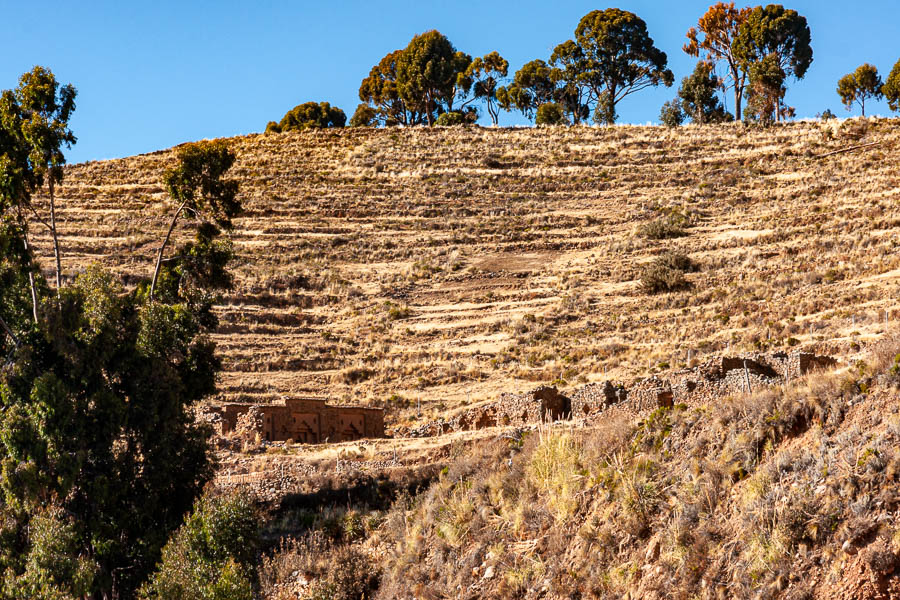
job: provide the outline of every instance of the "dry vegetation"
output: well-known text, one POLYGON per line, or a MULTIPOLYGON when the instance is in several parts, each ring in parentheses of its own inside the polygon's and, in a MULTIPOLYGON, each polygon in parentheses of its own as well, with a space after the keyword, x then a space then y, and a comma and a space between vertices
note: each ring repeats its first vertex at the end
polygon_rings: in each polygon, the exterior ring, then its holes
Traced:
MULTIPOLYGON (((222 326, 217 338, 226 362, 220 389, 226 399, 266 402, 285 394, 325 393, 339 400, 388 406, 388 424, 405 425, 539 382, 566 384, 638 376, 709 353, 802 345, 823 353, 854 354, 884 330, 884 314, 896 298, 900 268, 896 227, 900 220, 900 129, 894 120, 792 123, 764 130, 732 125, 670 129, 626 126, 605 128, 345 130, 246 136, 232 139, 247 214, 237 222, 234 240, 239 257, 237 287, 220 308, 222 326), (652 294, 642 276, 653 259, 669 251, 688 256, 696 272, 672 274, 675 291, 652 294), (815 157, 862 141, 882 145, 819 160, 815 157)), ((60 193, 62 243, 68 275, 97 260, 132 277, 147 277, 171 210, 159 184, 170 150, 143 156, 70 166, 60 193)), ((39 239, 44 264, 50 266, 47 239, 39 239)))

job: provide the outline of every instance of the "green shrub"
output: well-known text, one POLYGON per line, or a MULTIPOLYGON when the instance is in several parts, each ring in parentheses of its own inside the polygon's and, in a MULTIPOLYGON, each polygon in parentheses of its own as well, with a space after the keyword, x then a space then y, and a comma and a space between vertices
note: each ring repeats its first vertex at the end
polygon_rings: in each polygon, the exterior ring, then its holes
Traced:
POLYGON ((470 122, 467 116, 460 112, 455 111, 453 112, 447 112, 440 115, 435 122, 435 126, 459 126, 468 124, 470 122))
POLYGON ((682 125, 685 119, 685 115, 677 101, 668 101, 663 104, 660 113, 660 121, 666 126, 672 128, 682 125))
POLYGON ((336 128, 345 127, 346 117, 344 111, 337 107, 333 107, 327 102, 316 103, 311 101, 299 105, 287 112, 279 123, 269 122, 266 128, 266 133, 277 133, 295 130, 303 130, 313 128, 336 128))
POLYGON ((566 117, 562 107, 556 103, 546 103, 538 107, 535 121, 536 125, 563 125, 567 124, 566 117))
POLYGON ((667 252, 643 267, 641 273, 641 289, 646 293, 652 294, 675 291, 688 288, 690 285, 684 273, 695 271, 697 266, 686 256, 679 253, 667 252))
POLYGON ((255 564, 258 542, 259 517, 250 497, 242 492, 223 495, 207 494, 198 500, 193 511, 163 549, 159 568, 138 593, 142 599, 177 600, 252 600, 257 579, 255 564))
POLYGON ((377 125, 377 114, 374 108, 365 103, 357 105, 358 106, 351 118, 349 124, 350 127, 372 127, 377 125))

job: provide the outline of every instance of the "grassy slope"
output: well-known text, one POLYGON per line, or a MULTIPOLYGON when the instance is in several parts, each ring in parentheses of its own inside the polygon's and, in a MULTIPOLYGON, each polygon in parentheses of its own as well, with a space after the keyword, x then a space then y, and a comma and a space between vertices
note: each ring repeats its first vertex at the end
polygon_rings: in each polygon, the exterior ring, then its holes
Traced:
POLYGON ((888 369, 899 346, 896 339, 889 348, 849 375, 817 374, 787 387, 729 399, 704 409, 661 409, 640 423, 602 421, 587 429, 556 428, 528 436, 520 447, 503 439, 455 461, 417 502, 395 510, 371 542, 387 551, 379 598, 789 598, 874 600, 900 597, 900 528, 895 516, 900 508, 900 407, 897 400, 899 378, 888 369))
MULTIPOLYGON (((900 275, 894 230, 899 221, 900 161, 897 121, 881 121, 874 125, 795 123, 760 132, 737 125, 669 130, 651 127, 527 129, 348 130, 233 138, 247 215, 237 221, 238 287, 221 308, 223 328, 216 338, 226 357, 222 389, 226 398, 269 401, 283 394, 321 392, 348 401, 389 405, 392 424, 415 422, 419 400, 423 419, 508 391, 562 379, 570 385, 612 377, 628 378, 714 352, 783 345, 790 339, 823 352, 851 353, 884 330, 882 311, 891 307, 900 275), (639 291, 639 266, 670 247, 686 252, 701 266, 690 291, 651 297, 639 291), (642 226, 675 214, 689 225, 683 238, 654 241, 641 234, 642 226), (881 147, 815 160, 813 156, 858 142, 883 141, 881 147)), ((70 166, 59 199, 64 266, 70 274, 96 259, 133 276, 148 276, 171 209, 158 182, 172 152, 70 166)), ((38 240, 46 266, 51 263, 46 236, 38 240)))

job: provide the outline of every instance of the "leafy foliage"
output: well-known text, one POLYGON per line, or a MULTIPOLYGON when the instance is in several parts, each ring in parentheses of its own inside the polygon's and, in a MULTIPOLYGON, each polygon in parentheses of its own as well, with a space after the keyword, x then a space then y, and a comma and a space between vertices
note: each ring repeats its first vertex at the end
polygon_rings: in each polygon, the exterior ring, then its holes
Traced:
POLYGON ((759 62, 752 64, 750 71, 750 96, 744 112, 744 120, 750 122, 756 122, 767 126, 779 118, 781 111, 780 105, 786 91, 785 81, 787 76, 774 54, 770 54, 759 62))
POLYGON ((544 60, 534 60, 527 63, 515 73, 513 81, 510 86, 498 89, 497 94, 499 106, 505 110, 517 109, 522 112, 526 117, 531 118, 539 106, 553 101, 555 95, 556 85, 552 77, 552 71, 544 60))
POLYGON ((545 103, 538 108, 535 121, 537 125, 562 125, 567 123, 564 111, 558 103, 554 103, 545 103))
POLYGON ((612 8, 601 11, 596 10, 584 16, 575 30, 575 41, 583 54, 586 67, 580 78, 589 89, 597 103, 595 121, 610 124, 615 121, 615 107, 624 97, 646 88, 664 85, 668 87, 672 85, 674 76, 667 66, 667 55, 655 46, 647 31, 646 23, 634 14, 627 11, 612 8))
POLYGON ((761 94, 750 114, 757 114, 771 103, 776 107, 769 113, 779 120, 782 116, 781 101, 784 95, 786 79, 791 76, 799 80, 804 77, 813 60, 810 31, 805 17, 790 9, 786 9, 781 5, 771 4, 764 7, 760 6, 755 7, 740 26, 733 44, 734 55, 750 76, 751 94, 761 94))
POLYGON ((399 96, 407 106, 414 107, 419 114, 424 115, 425 120, 429 125, 433 125, 437 115, 443 112, 453 112, 453 103, 457 96, 468 92, 471 82, 465 77, 465 73, 472 61, 470 56, 456 50, 450 41, 438 31, 433 30, 414 37, 396 60, 396 88, 399 96))
POLYGON ((878 99, 883 97, 882 89, 884 85, 876 67, 867 63, 857 68, 854 72, 843 76, 838 82, 837 92, 848 111, 852 109, 854 102, 859 103, 862 111, 862 116, 865 116, 865 104, 867 99, 878 99))
POLYGON ((208 493, 196 502, 192 512, 162 550, 162 556, 158 569, 140 591, 140 596, 145 599, 186 600, 252 600, 256 581, 255 561, 259 543, 258 534, 260 523, 256 508, 246 494, 215 495, 208 493))
POLYGON ((680 103, 674 100, 665 102, 661 108, 660 115, 660 120, 665 126, 673 128, 682 125, 686 117, 680 103))
POLYGON ((741 27, 746 21, 751 11, 749 7, 736 9, 734 3, 716 2, 698 21, 697 27, 692 27, 687 33, 688 43, 683 46, 683 50, 692 57, 704 56, 706 62, 713 66, 720 62, 724 62, 728 72, 728 83, 726 87, 734 89, 735 103, 735 114, 740 116, 742 108, 742 99, 749 75, 747 66, 740 61, 734 52, 734 42, 741 27))
POLYGON ((484 102, 494 126, 498 124, 500 106, 498 102, 497 92, 500 87, 500 82, 507 76, 509 63, 498 52, 494 51, 482 57, 476 57, 468 67, 464 76, 471 81, 474 98, 484 102))
POLYGON ((327 102, 316 103, 312 102, 306 102, 295 107, 286 113, 279 123, 270 122, 266 128, 266 132, 272 132, 277 133, 289 131, 300 131, 308 129, 333 128, 345 127, 346 117, 344 111, 337 107, 333 107, 327 102))
POLYGON ((896 111, 900 111, 900 60, 897 61, 882 88, 882 93, 887 100, 891 110, 896 111))
MULTIPOLYGON (((130 597, 158 559, 162 547, 213 473, 207 429, 195 423, 189 407, 215 391, 215 377, 221 366, 209 335, 217 323, 210 310, 217 291, 232 285, 226 268, 231 255, 230 246, 216 237, 240 210, 235 183, 221 179, 235 158, 222 144, 211 142, 179 148, 179 164, 166 173, 166 187, 197 224, 196 241, 184 245, 158 270, 160 295, 151 301, 146 282, 129 291, 109 273, 93 266, 51 297, 28 242, 29 230, 23 213, 41 176, 49 177, 63 159, 50 147, 47 163, 36 163, 27 128, 37 118, 22 106, 37 100, 26 94, 3 93, 0 104, 0 379, 0 598, 130 597)), ((60 94, 45 71, 39 71, 41 85, 20 90, 42 90, 44 106, 62 98, 65 106, 53 108, 61 122, 73 106, 74 88, 60 94)), ((74 138, 55 125, 42 139, 61 144, 74 138)))
POLYGON ((377 114, 376 110, 367 104, 362 103, 358 105, 349 122, 350 127, 371 127, 377 125, 377 114))
POLYGON ((694 123, 701 124, 721 122, 729 119, 727 114, 716 94, 721 83, 709 63, 699 62, 692 75, 684 78, 678 93, 684 113, 691 118, 694 123))

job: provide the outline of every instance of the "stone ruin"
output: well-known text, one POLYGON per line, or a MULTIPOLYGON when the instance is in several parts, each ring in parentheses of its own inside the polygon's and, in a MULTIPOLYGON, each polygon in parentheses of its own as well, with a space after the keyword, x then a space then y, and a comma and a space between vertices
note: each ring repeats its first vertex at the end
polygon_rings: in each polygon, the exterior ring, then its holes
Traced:
POLYGON ((384 438, 384 410, 379 408, 328 405, 323 398, 290 398, 276 404, 255 404, 227 403, 217 407, 208 408, 205 420, 213 424, 222 436, 234 432, 238 437, 249 440, 283 441, 292 440, 299 443, 318 443, 351 441, 367 438, 384 438))
POLYGON ((666 379, 656 376, 638 380, 627 386, 610 382, 594 383, 576 389, 568 396, 563 395, 554 387, 543 386, 522 394, 503 393, 497 401, 467 409, 450 418, 432 422, 410 431, 411 437, 426 437, 454 431, 473 430, 496 426, 521 426, 544 422, 583 418, 602 412, 612 406, 619 406, 631 412, 638 413, 682 403, 695 406, 707 404, 726 395, 751 391, 792 380, 812 371, 832 367, 838 363, 834 358, 796 351, 792 353, 753 354, 712 360, 695 367, 674 372, 666 379))

